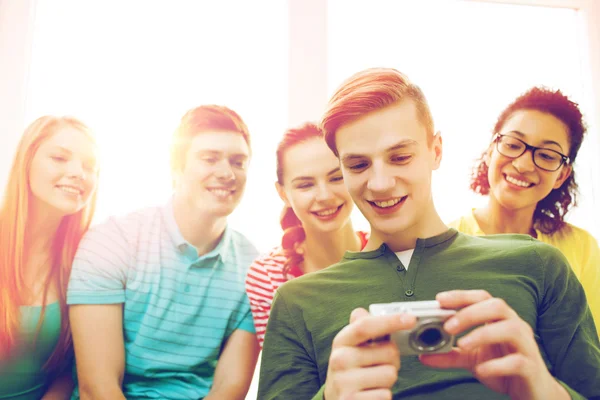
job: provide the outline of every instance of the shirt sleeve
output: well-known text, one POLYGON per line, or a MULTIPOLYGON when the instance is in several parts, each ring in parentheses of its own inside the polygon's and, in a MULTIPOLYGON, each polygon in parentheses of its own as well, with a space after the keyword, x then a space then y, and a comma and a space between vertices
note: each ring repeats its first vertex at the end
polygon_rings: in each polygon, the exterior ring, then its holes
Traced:
POLYGON ((245 293, 243 295, 244 299, 241 306, 239 315, 243 316, 239 319, 235 329, 240 329, 251 333, 256 335, 256 332, 249 304, 248 299, 245 293))
POLYGON ((262 400, 281 399, 323 399, 322 388, 316 363, 307 352, 308 338, 308 331, 297 322, 303 319, 299 316, 290 314, 283 294, 280 289, 275 296, 265 338, 259 379, 258 398, 262 400))
POLYGON ((586 294, 587 300, 593 316, 597 331, 600 326, 600 249, 597 242, 589 233, 583 241, 585 247, 582 252, 583 254, 583 262, 580 280, 586 294))
POLYGON ((248 271, 246 278, 245 285, 250 304, 253 319, 256 330, 257 338, 261 347, 263 347, 265 333, 271 309, 272 300, 274 295, 274 286, 268 274, 264 265, 259 258, 253 262, 248 271))
POLYGON ((114 221, 110 220, 108 222, 90 229, 84 236, 79 246, 74 259, 67 292, 67 301, 68 305, 83 304, 116 304, 125 302, 125 292, 127 269, 131 262, 131 247, 121 231, 114 221))
POLYGON ((570 388, 571 395, 575 392, 586 398, 596 398, 600 396, 600 345, 591 312, 588 306, 582 285, 572 270, 563 254, 557 249, 549 245, 540 245, 537 252, 545 269, 544 293, 542 298, 538 315, 538 331, 542 344, 550 362, 551 373, 565 386, 570 388))

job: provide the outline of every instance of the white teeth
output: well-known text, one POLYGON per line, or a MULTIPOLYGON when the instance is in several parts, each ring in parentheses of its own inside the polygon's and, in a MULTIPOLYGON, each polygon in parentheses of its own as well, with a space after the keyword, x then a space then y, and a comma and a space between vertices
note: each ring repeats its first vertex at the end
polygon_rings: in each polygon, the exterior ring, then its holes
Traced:
POLYGON ((384 201, 373 201, 378 207, 383 208, 388 208, 393 206, 399 203, 402 199, 403 198, 398 198, 396 199, 384 201))
POLYGON ((220 189, 209 189, 209 191, 219 197, 225 198, 231 194, 232 194, 232 191, 220 189))
POLYGON ((507 181, 515 185, 526 188, 531 186, 532 184, 528 182, 522 181, 507 175, 506 174, 505 178, 507 181))
POLYGON ((81 194, 81 190, 72 187, 66 186, 58 186, 62 191, 73 194, 81 194))
POLYGON ((325 210, 315 213, 319 216, 323 216, 322 217, 331 215, 337 212, 338 208, 334 208, 332 209, 325 210))

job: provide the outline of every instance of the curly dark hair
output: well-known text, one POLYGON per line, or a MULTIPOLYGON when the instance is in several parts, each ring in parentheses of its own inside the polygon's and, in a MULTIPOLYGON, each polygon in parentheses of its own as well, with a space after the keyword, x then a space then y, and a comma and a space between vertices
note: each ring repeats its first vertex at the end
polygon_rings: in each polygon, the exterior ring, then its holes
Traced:
MULTIPOLYGON (((521 110, 534 110, 549 114, 560 120, 568 127, 570 150, 569 154, 570 164, 574 162, 581 146, 582 141, 587 128, 578 104, 572 101, 559 90, 554 90, 544 87, 533 87, 513 101, 499 116, 493 130, 492 134, 499 132, 510 116, 515 112, 521 110)), ((575 179, 574 169, 570 175, 558 189, 554 189, 543 199, 536 206, 533 219, 533 227, 546 234, 552 234, 563 228, 566 224, 564 219, 571 207, 576 205, 576 198, 578 194, 578 186, 575 179)), ((470 187, 473 191, 482 195, 489 195, 490 187, 488 179, 488 167, 485 161, 487 149, 477 161, 472 173, 470 187)))

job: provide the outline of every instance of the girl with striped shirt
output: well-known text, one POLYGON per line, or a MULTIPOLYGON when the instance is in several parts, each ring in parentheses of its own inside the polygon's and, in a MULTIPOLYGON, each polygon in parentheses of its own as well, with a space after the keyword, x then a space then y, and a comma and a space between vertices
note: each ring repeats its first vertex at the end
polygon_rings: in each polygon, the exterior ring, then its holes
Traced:
POLYGON ((325 143, 322 131, 314 124, 308 123, 298 128, 287 130, 277 148, 277 177, 276 188, 279 195, 285 204, 280 221, 283 232, 281 244, 268 253, 255 260, 249 270, 246 280, 246 290, 249 297, 258 339, 262 349, 266 328, 275 291, 285 282, 302 275, 320 270, 338 262, 346 251, 360 251, 367 243, 367 233, 354 231, 350 217, 353 206, 353 202, 345 187, 338 160, 325 143))

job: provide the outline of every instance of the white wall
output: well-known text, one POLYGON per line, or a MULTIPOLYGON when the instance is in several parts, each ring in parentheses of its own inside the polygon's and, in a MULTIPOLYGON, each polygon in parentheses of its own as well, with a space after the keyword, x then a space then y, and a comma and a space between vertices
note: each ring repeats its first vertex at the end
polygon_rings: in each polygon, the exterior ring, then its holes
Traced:
POLYGON ((21 133, 25 126, 25 113, 27 97, 27 86, 30 63, 34 13, 36 0, 1 0, 0 5, 0 189, 0 194, 3 192, 14 150, 21 133))

